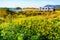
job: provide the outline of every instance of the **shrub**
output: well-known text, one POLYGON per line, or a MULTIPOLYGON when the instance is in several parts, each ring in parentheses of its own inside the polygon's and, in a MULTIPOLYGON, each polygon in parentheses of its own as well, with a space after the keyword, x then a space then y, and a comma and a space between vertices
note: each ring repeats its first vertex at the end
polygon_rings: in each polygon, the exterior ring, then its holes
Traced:
POLYGON ((25 19, 20 21, 22 22, 17 22, 15 20, 14 20, 15 22, 11 21, 13 22, 10 22, 6 25, 8 26, 3 26, 3 28, 0 24, 0 40, 60 40, 60 21, 57 17, 57 19, 52 19, 54 20, 49 21, 46 19, 41 18, 35 19, 31 18, 33 19, 25 19), (16 23, 18 24, 15 24, 15 23, 16 22, 16 23))

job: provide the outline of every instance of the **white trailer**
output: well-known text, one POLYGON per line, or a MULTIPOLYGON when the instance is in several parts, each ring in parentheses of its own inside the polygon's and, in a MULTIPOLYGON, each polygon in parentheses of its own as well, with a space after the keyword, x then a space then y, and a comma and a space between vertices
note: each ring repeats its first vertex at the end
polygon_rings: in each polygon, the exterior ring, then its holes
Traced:
POLYGON ((54 11, 54 8, 50 7, 40 7, 39 10, 43 12, 50 11, 54 11))

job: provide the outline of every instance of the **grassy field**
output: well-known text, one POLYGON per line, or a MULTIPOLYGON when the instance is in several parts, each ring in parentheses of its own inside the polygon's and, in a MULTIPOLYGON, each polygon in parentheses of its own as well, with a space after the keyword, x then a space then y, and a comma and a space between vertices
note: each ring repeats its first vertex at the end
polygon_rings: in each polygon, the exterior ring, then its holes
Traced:
MULTIPOLYGON (((6 13, 6 15, 0 16, 0 40, 60 40, 60 11, 56 10, 55 12, 23 12, 17 13, 13 13, 13 15, 9 14, 11 13, 6 13)), ((2 13, 3 15, 4 12, 1 12, 0 15, 2 13)))

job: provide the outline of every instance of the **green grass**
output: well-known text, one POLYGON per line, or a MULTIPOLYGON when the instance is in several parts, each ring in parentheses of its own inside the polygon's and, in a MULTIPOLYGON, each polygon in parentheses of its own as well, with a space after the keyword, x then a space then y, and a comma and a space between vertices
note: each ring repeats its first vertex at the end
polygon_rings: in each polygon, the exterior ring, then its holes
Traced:
POLYGON ((10 22, 7 22, 0 24, 0 40, 60 40, 60 19, 59 18, 55 18, 49 21, 45 18, 40 17, 36 16, 34 17, 20 18, 14 19, 10 22))
MULTIPOLYGON (((22 13, 18 15, 18 13, 13 15, 10 15, 11 14, 7 15, 7 17, 6 18, 2 17, 0 19, 1 23, 0 23, 0 40, 60 40, 60 11, 51 12, 51 13, 50 12, 40 12, 41 13, 40 15, 37 14, 37 12, 35 13, 35 12, 31 12, 31 15, 30 15, 30 12, 26 12, 26 14, 23 14, 22 13), (26 15, 28 15, 26 16, 26 15), (12 17, 12 18, 11 17, 12 17), (4 21, 4 22, 3 22, 4 21)), ((38 13, 39 13, 39 12, 38 13)))

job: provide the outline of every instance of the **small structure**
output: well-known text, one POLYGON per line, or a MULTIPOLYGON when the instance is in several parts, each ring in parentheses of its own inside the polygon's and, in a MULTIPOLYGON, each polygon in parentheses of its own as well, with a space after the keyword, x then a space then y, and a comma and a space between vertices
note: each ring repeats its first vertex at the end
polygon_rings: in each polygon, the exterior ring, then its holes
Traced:
POLYGON ((52 7, 50 7, 49 6, 48 11, 54 11, 56 10, 52 7))
POLYGON ((40 7, 40 9, 39 10, 44 12, 48 11, 52 11, 56 10, 52 7, 40 7))
POLYGON ((46 7, 40 7, 40 11, 48 11, 48 8, 46 7))

